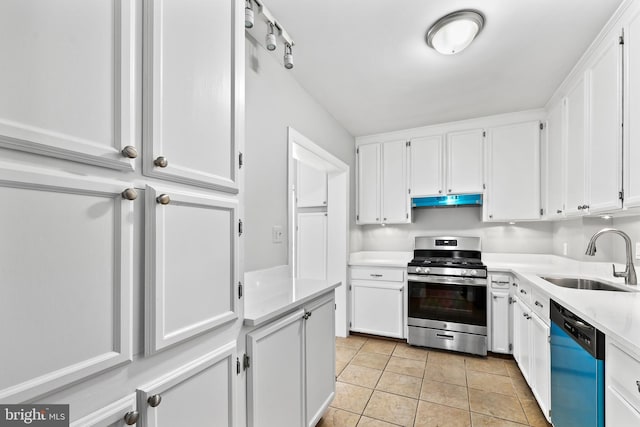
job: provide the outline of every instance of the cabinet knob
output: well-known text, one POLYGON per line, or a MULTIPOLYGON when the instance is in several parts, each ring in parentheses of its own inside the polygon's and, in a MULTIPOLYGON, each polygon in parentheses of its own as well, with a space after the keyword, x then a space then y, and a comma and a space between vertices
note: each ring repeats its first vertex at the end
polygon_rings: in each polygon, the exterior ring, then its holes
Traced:
POLYGON ((489 218, 492 219, 493 217, 493 215, 489 215, 489 218))
POLYGON ((561 214, 563 211, 560 209, 559 208, 556 212, 557 214, 561 214))
POLYGON ((376 221, 379 221, 379 218, 376 218, 376 221))
POLYGON ((513 288, 514 287, 517 287, 518 286, 517 283, 513 282, 515 283, 512 283, 513 288))
POLYGON ((451 193, 452 191, 452 189, 448 189, 448 193, 451 193))
POLYGON ((495 300, 497 300, 498 297, 494 295, 493 298, 495 300))
POLYGON ((383 218, 384 221, 387 221, 387 218, 383 218))
POLYGON ((521 293, 526 295, 528 293, 523 289, 520 290, 521 293))
POLYGON ((129 411, 131 412, 127 412, 124 416, 124 422, 128 425, 132 425, 136 424, 139 418, 139 412, 137 411, 129 411))
POLYGON ((121 150, 121 154, 125 157, 132 159, 134 159, 138 157, 138 152, 136 148, 132 146, 126 146, 121 150))
POLYGON ((126 188, 121 194, 123 199, 130 200, 136 200, 138 196, 138 195, 137 191, 133 188, 126 188))
POLYGON ((442 194, 443 191, 442 190, 438 190, 438 193, 441 194, 442 194))
POLYGON ((164 168, 168 166, 168 160, 163 156, 158 156, 154 161, 154 165, 158 167, 164 168))
POLYGON ((523 317, 525 317, 526 319, 527 315, 526 313, 525 313, 523 313, 523 317))
POLYGON ((150 396, 147 400, 149 406, 154 407, 154 408, 160 405, 162 399, 161 395, 157 394, 150 396))
POLYGON ((578 210, 582 210, 583 208, 580 204, 577 208, 578 210))
POLYGON ((589 205, 585 205, 587 204, 583 205, 582 204, 582 209, 585 210, 589 209, 589 205))
POLYGON ((327 205, 327 201, 323 201, 323 205, 327 205))
POLYGON ((543 304, 538 301, 535 301, 535 305, 540 307, 543 308, 543 304))
POLYGON ((165 194, 160 194, 156 199, 157 203, 164 205, 168 205, 169 204, 171 200, 169 195, 165 194))

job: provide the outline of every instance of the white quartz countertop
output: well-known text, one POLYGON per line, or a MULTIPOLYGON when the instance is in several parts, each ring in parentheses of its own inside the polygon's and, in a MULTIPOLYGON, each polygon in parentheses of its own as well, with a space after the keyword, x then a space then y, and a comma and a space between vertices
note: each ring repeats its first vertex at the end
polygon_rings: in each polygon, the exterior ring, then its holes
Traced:
POLYGON ((340 286, 342 282, 336 282, 323 280, 301 279, 293 279, 288 272, 287 267, 252 272, 245 274, 245 303, 244 324, 248 326, 256 326, 267 322, 329 292, 340 286))
MULTIPOLYGON (((482 258, 490 273, 504 272, 513 274, 522 280, 529 281, 543 293, 584 319, 607 335, 622 342, 640 355, 640 293, 637 288, 624 285, 623 279, 612 277, 611 263, 581 262, 554 255, 526 254, 507 254, 483 253, 482 258), (544 275, 559 277, 579 277, 595 279, 635 291, 633 292, 619 292, 571 289, 558 286, 539 278, 544 275)), ((358 252, 351 254, 349 265, 354 266, 370 266, 405 267, 412 257, 412 252, 358 252)), ((620 271, 624 270, 624 265, 617 264, 616 269, 620 271)))

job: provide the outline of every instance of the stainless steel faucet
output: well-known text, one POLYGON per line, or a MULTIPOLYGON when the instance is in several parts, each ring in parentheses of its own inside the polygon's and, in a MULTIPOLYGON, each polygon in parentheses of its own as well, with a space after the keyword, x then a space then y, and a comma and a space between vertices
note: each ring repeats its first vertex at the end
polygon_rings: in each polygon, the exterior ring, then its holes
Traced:
POLYGON ((611 228, 605 228, 595 233, 591 238, 588 244, 585 254, 589 256, 594 256, 596 252, 596 241, 599 236, 608 233, 612 233, 620 235, 625 240, 626 246, 626 267, 624 272, 617 272, 615 269, 615 265, 613 265, 613 273, 614 277, 624 277, 625 281, 625 284, 633 285, 637 285, 637 278, 633 262, 633 258, 632 243, 630 237, 624 232, 620 230, 611 228))

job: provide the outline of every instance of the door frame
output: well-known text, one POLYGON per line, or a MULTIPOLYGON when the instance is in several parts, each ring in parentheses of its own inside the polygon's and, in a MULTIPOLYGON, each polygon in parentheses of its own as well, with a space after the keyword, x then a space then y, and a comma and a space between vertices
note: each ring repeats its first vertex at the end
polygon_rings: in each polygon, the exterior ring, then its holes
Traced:
POLYGON ((328 164, 327 174, 328 178, 327 202, 327 248, 331 248, 327 254, 327 281, 334 283, 338 282, 342 284, 335 290, 336 306, 335 314, 336 336, 346 337, 348 333, 348 318, 347 277, 347 263, 349 252, 349 184, 350 169, 349 165, 319 146, 290 126, 287 128, 288 142, 288 234, 288 261, 291 273, 295 272, 295 231, 296 223, 294 146, 296 145, 311 152, 328 164))

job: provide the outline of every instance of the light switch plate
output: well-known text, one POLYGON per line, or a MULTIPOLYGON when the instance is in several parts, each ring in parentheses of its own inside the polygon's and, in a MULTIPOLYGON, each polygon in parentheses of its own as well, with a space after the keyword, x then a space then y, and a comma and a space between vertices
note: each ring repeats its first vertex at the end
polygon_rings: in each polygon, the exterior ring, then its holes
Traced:
POLYGON ((272 227, 272 243, 282 243, 283 241, 283 230, 282 226, 277 226, 277 225, 272 227))

